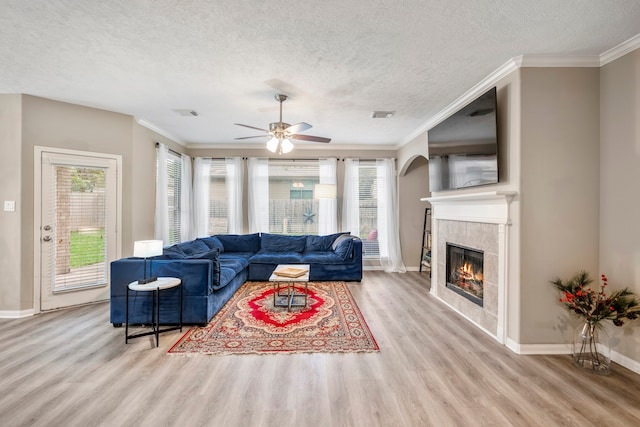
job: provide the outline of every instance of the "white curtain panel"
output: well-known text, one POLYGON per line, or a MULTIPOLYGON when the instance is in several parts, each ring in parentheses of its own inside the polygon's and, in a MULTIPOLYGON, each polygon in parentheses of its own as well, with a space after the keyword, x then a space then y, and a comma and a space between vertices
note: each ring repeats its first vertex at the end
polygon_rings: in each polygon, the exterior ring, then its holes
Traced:
POLYGON ((264 232, 269 233, 269 170, 268 159, 264 158, 248 158, 248 209, 249 231, 251 233, 264 232))
POLYGON ((167 173, 168 147, 160 142, 158 145, 158 153, 156 181, 156 198, 155 207, 154 230, 154 239, 163 241, 163 245, 168 245, 170 241, 169 238, 169 214, 168 210, 167 173))
POLYGON ((343 195, 342 224, 342 231, 349 232, 355 236, 360 236, 359 207, 359 159, 345 159, 345 171, 343 195))
MULTIPOLYGON (((318 224, 318 235, 325 235, 335 233, 338 231, 337 217, 337 199, 319 199, 318 224)), ((327 184, 336 185, 337 177, 337 159, 335 158, 319 159, 319 184, 327 184)))
POLYGON ((204 237, 209 236, 209 203, 211 159, 196 157, 194 163, 194 182, 193 186, 194 190, 193 217, 193 230, 195 237, 204 237))
POLYGON ((243 234, 243 208, 242 204, 243 190, 244 164, 241 157, 225 158, 226 174, 225 182, 228 201, 228 233, 233 234, 243 234))
POLYGON ((405 273, 406 269, 402 261, 401 249, 399 235, 398 205, 396 173, 395 166, 395 159, 377 159, 376 162, 378 197, 377 212, 378 234, 380 257, 380 262, 385 272, 398 272, 405 273))
POLYGON ((180 219, 181 223, 180 228, 182 242, 194 239, 196 237, 192 226, 193 222, 192 211, 192 167, 191 158, 187 155, 181 153, 181 204, 180 219))

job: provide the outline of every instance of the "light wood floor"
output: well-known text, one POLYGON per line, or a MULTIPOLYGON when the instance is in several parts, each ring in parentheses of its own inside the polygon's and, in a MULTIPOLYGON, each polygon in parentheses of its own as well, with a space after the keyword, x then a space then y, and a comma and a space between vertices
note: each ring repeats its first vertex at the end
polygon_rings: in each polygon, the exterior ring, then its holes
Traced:
POLYGON ((509 351, 429 295, 424 273, 390 274, 366 271, 364 281, 349 286, 380 346, 380 353, 207 356, 168 356, 165 351, 181 336, 178 331, 160 335, 160 348, 155 348, 150 337, 138 338, 125 345, 123 328, 117 329, 109 325, 108 303, 82 307, 15 320, 0 320, 0 426, 362 426, 640 426, 640 376, 616 364, 611 376, 603 377, 579 371, 570 363, 569 356, 519 356, 509 351))

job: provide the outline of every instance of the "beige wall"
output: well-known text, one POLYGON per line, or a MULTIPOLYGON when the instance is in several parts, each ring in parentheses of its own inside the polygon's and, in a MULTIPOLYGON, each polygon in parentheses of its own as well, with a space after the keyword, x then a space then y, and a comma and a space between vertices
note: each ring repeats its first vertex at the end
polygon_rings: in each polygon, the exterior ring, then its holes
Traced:
POLYGON ((558 303, 558 293, 549 283, 553 278, 569 276, 584 268, 596 278, 598 273, 599 179, 599 70, 595 68, 523 68, 521 72, 521 211, 520 344, 547 344, 568 342, 565 322, 569 314, 558 303))
POLYGON ((23 307, 28 307, 28 301, 32 292, 28 290, 24 291, 21 285, 22 279, 21 259, 22 249, 21 229, 23 221, 27 220, 28 214, 21 202, 21 192, 22 188, 21 177, 22 161, 21 157, 22 107, 22 100, 20 95, 0 95, 0 274, 0 310, 16 311, 23 307), (2 209, 4 200, 16 202, 16 210, 12 212, 6 212, 2 209))
MULTIPOLYGON (((428 163, 425 157, 420 156, 415 158, 406 169, 404 175, 398 175, 399 185, 399 189, 398 193, 399 205, 400 241, 404 264, 409 269, 418 269, 420 260, 425 208, 430 206, 428 203, 420 201, 421 198, 429 197, 428 186, 428 163)), ((425 275, 425 280, 428 280, 428 275, 425 275)))
MULTIPOLYGON (((601 68, 600 79, 601 96, 600 101, 600 213, 600 254, 599 271, 607 275, 611 287, 618 289, 628 286, 640 296, 640 232, 639 221, 640 203, 637 187, 640 182, 640 101, 640 50, 637 50, 601 68)), ((640 320, 635 320, 620 328, 611 328, 614 350, 640 363, 640 320)))

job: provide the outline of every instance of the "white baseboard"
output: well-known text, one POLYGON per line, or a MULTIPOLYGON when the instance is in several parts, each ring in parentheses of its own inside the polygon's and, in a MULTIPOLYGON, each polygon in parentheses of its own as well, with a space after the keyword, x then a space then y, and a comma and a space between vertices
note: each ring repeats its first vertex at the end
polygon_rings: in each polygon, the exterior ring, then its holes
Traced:
POLYGON ((0 318, 8 318, 12 319, 21 318, 32 316, 34 315, 34 311, 33 309, 30 309, 26 310, 0 310, 0 318))
POLYGON ((636 360, 632 359, 613 350, 611 350, 611 360, 632 371, 636 373, 640 374, 640 362, 636 360))
MULTIPOLYGON (((572 354, 572 344, 520 344, 508 338, 507 340, 506 346, 515 353, 523 355, 547 355, 568 354, 572 354)), ((636 373, 640 374, 640 362, 630 358, 615 351, 611 350, 610 356, 612 361, 636 373)))
POLYGON ((525 355, 541 355, 564 354, 571 354, 572 350, 571 344, 520 344, 511 339, 507 338, 506 346, 515 353, 525 355))

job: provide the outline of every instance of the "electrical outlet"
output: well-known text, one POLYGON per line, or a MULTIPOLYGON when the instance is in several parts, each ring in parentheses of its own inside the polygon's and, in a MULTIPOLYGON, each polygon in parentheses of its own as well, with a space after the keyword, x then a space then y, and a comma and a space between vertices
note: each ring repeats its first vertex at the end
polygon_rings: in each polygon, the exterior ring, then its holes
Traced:
POLYGON ((15 201, 9 201, 5 200, 4 203, 4 211, 8 212, 12 212, 15 211, 15 201))

